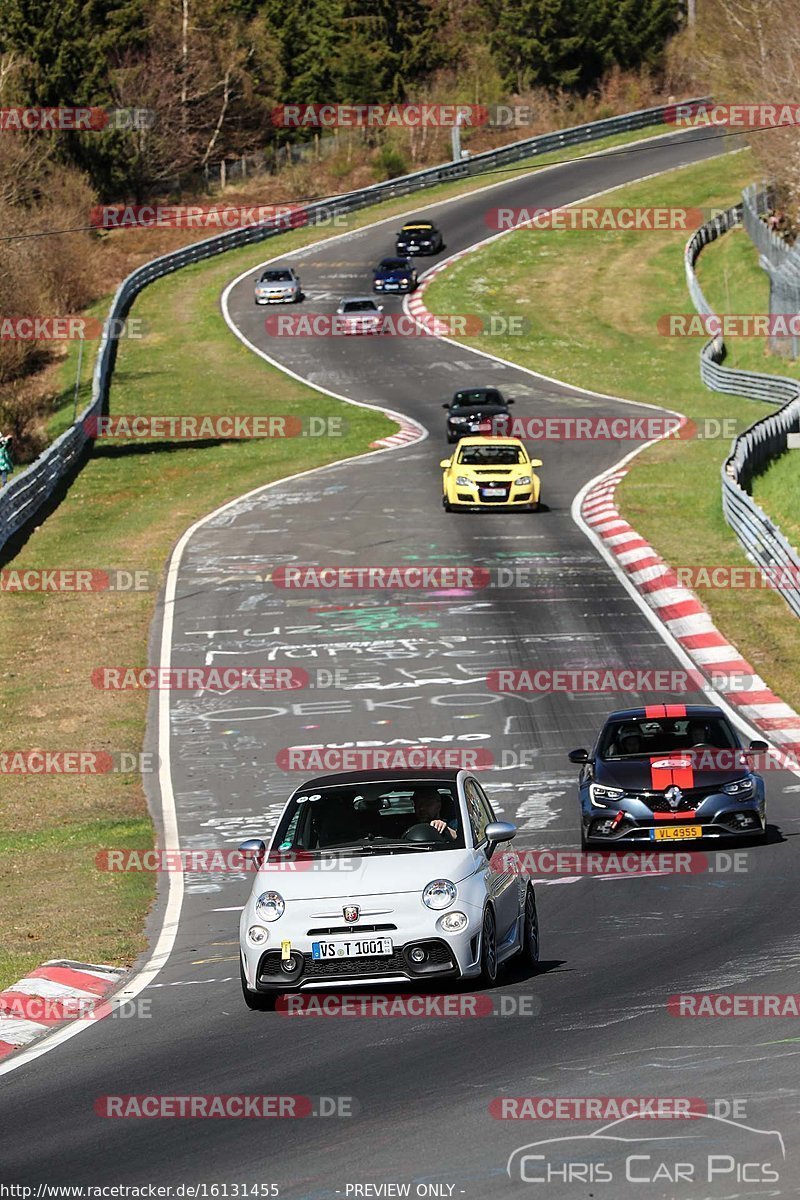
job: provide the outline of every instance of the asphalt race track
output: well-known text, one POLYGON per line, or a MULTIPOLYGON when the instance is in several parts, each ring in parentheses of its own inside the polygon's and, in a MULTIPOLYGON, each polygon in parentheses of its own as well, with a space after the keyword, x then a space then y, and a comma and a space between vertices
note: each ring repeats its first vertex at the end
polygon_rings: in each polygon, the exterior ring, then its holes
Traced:
MULTIPOLYGON (((800 947, 796 801, 800 779, 769 773, 770 843, 748 851, 743 872, 613 878, 551 876, 537 886, 544 962, 535 977, 508 970, 497 981, 497 1004, 530 1012, 474 1019, 302 1019, 245 1010, 239 990, 237 916, 251 885, 247 875, 189 874, 173 952, 141 998, 152 1000, 152 1019, 105 1019, 1 1079, 0 1154, 4 1178, 20 1184, 275 1184, 291 1200, 397 1194, 454 1196, 701 1197, 800 1195, 798 1033, 790 1020, 678 1019, 666 1007, 676 991, 794 992, 800 947), (356 1116, 269 1120, 116 1120, 95 1115, 98 1096, 157 1094, 261 1093, 352 1098, 356 1116), (493 1098, 527 1096, 698 1097, 713 1115, 692 1121, 633 1121, 608 1133, 634 1142, 584 1140, 605 1121, 499 1121, 488 1111, 493 1098), (561 1169, 539 1184, 544 1160, 508 1156, 537 1139, 576 1138, 546 1153, 561 1169), (400 1191, 362 1190, 380 1184, 402 1185, 400 1191)), ((631 406, 587 396, 432 338, 279 338, 264 333, 265 310, 252 306, 252 271, 229 294, 230 316, 247 339, 300 376, 331 391, 408 414, 431 431, 427 440, 281 484, 236 502, 201 525, 185 544, 171 616, 173 666, 295 664, 313 672, 315 692, 171 695, 170 763, 181 843, 186 849, 236 845, 244 836, 267 833, 298 776, 278 769, 275 757, 284 746, 419 743, 490 748, 497 768, 483 775, 502 816, 519 824, 518 847, 578 849, 575 777, 565 752, 589 742, 606 713, 628 699, 609 695, 504 696, 486 690, 486 671, 503 665, 675 667, 674 655, 574 522, 570 505, 582 486, 632 447, 613 442, 548 443, 541 447, 544 511, 537 514, 444 514, 437 461, 447 453, 441 404, 459 386, 492 382, 517 399, 516 414, 632 414, 631 406), (264 584, 250 568, 297 562, 342 565, 433 563, 530 567, 531 586, 461 594, 280 591, 264 584)), ((658 139, 635 151, 578 161, 425 211, 445 230, 446 256, 487 237, 486 210, 496 204, 554 206, 716 153, 723 143, 686 136, 658 139)), ((341 295, 369 292, 370 265, 392 249, 397 220, 295 254, 311 311, 332 312, 341 295)), ((158 661, 163 604, 153 631, 151 661, 158 661)), ((155 935, 163 918, 164 897, 152 920, 155 935)))

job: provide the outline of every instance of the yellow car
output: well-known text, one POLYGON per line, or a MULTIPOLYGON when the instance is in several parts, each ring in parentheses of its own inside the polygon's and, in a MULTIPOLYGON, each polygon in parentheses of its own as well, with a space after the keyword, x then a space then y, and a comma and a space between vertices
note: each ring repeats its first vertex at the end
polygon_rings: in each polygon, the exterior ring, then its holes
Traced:
POLYGON ((498 506, 535 512, 539 509, 541 483, 533 469, 542 465, 541 459, 531 459, 522 441, 513 437, 475 437, 461 438, 452 457, 441 461, 440 466, 443 470, 443 506, 448 512, 461 508, 480 508, 498 506))

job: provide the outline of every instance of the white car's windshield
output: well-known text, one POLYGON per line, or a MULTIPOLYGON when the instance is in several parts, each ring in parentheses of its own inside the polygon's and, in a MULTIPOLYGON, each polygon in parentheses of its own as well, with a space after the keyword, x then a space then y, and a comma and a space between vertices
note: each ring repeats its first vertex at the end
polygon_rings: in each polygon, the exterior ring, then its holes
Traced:
POLYGON ((405 780, 396 787, 388 782, 325 787, 298 794, 282 817, 273 846, 276 851, 363 851, 369 853, 388 853, 396 851, 465 848, 455 786, 446 782, 405 780), (445 828, 440 831, 431 823, 444 823, 445 828))
POLYGON ((345 303, 342 307, 342 312, 346 314, 361 313, 367 313, 374 314, 378 312, 377 306, 372 301, 367 300, 363 301, 354 301, 345 303))

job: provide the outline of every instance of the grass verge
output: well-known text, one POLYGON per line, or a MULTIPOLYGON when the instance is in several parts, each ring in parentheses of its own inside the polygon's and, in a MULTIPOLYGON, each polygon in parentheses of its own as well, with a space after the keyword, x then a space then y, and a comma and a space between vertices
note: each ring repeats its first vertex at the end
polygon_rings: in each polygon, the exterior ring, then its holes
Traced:
MULTIPOLYGON (((720 285, 717 289, 716 303, 723 305, 722 311, 748 314, 768 312, 769 296, 768 277, 758 263, 758 253, 743 230, 737 228, 715 244, 713 251, 714 268, 720 285)), ((794 547, 800 549, 800 453, 789 450, 753 481, 753 497, 777 524, 794 547)), ((800 361, 770 353, 765 338, 728 338, 726 365, 737 368, 785 375, 800 379, 800 361)), ((707 249, 704 255, 713 253, 707 249)))
MULTIPOLYGON (((731 418, 740 429, 765 414, 763 403, 709 392, 698 380, 699 339, 662 337, 656 326, 660 315, 692 311, 684 280, 682 256, 685 233, 557 232, 523 230, 502 238, 458 262, 434 281, 425 295, 431 312, 498 312, 527 318, 524 337, 492 338, 492 352, 538 371, 598 391, 669 407, 697 420, 731 418)), ((730 442, 729 437, 663 442, 640 455, 617 492, 626 519, 673 565, 745 565, 747 561, 721 515, 719 469, 730 442)), ((800 708, 800 674, 796 619, 780 597, 769 591, 702 590, 698 593, 721 629, 787 702, 800 708)), ((603 202, 612 205, 698 206, 723 207, 735 202, 754 171, 748 153, 741 153, 695 165, 604 194, 603 202)), ((705 249, 699 263, 699 280, 716 311, 760 311, 737 293, 742 249, 735 234, 705 249)), ((737 345, 733 353, 743 366, 754 356, 768 369, 758 346, 737 345)), ((769 359, 769 369, 779 371, 784 360, 769 359)), ((481 339, 464 339, 480 347, 481 339)))

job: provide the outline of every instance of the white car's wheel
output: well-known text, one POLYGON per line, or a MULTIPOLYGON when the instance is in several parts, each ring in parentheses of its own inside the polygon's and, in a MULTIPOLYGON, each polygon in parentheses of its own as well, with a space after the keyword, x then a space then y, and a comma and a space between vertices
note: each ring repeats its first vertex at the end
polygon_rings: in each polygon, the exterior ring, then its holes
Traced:
POLYGON ((487 987, 495 985, 498 970, 496 936, 496 924, 493 910, 487 906, 484 916, 481 939, 481 972, 480 976, 482 984, 487 987))
POLYGON ((538 964, 540 953, 538 916, 533 886, 528 885, 525 898, 524 911, 522 945, 520 953, 520 957, 526 965, 534 967, 538 964))

